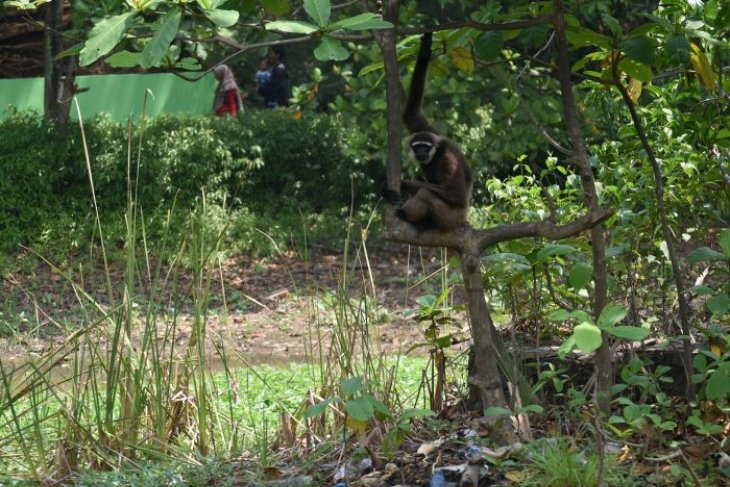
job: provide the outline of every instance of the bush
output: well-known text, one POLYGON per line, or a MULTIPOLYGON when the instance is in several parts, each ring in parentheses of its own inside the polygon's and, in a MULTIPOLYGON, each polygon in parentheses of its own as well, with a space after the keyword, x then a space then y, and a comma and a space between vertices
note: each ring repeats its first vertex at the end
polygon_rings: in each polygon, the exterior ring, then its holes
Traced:
MULTIPOLYGON (((160 221, 173 205, 186 213, 198 207, 204 193, 207 203, 246 215, 250 212, 272 218, 282 211, 307 213, 348 207, 354 193, 356 205, 372 199, 374 183, 383 174, 382 153, 370 158, 366 152, 365 140, 357 130, 346 128, 340 116, 309 114, 298 120, 287 110, 249 110, 239 119, 227 117, 163 117, 148 121, 144 130, 133 127, 129 164, 127 126, 102 118, 84 124, 97 200, 102 219, 118 221, 127 204, 128 170, 131 175, 133 193, 138 207, 144 209, 146 221, 160 221), (141 147, 138 167, 136 157, 141 147)), ((88 241, 93 231, 93 208, 80 130, 74 125, 62 131, 37 115, 17 114, 0 124, 0 165, 5 170, 0 184, 0 251, 7 252, 22 244, 58 251, 88 241)))

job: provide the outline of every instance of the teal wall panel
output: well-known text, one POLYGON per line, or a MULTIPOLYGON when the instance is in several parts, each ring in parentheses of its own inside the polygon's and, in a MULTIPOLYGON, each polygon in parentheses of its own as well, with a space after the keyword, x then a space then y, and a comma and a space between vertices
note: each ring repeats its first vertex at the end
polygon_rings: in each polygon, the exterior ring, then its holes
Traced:
MULTIPOLYGON (((86 120, 104 112, 119 121, 126 121, 129 116, 137 120, 142 111, 145 90, 150 90, 152 96, 148 97, 146 113, 150 118, 163 114, 211 114, 213 98, 216 82, 212 74, 207 75, 197 82, 189 82, 171 74, 130 74, 81 76, 77 78, 77 86, 89 90, 78 94, 77 98, 82 116, 86 120)), ((7 118, 9 114, 7 107, 12 106, 21 111, 35 110, 42 113, 43 105, 43 78, 26 78, 24 79, 0 79, 0 120, 7 118)), ((77 119, 75 104, 71 104, 71 119, 77 119)))

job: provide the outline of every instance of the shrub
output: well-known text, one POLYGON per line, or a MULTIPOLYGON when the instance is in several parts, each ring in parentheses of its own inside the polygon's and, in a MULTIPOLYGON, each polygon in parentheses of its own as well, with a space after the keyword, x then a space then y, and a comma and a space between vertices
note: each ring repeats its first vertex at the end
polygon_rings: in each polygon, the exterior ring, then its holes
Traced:
MULTIPOLYGON (((243 209, 273 219, 280 211, 309 213, 349 206, 353 193, 358 204, 372 198, 374 182, 383 173, 382 154, 371 157, 365 148, 366 140, 357 130, 347 128, 339 115, 308 114, 298 120, 287 110, 249 110, 239 119, 227 117, 163 117, 148 121, 144 131, 135 126, 132 131, 131 157, 128 161, 128 128, 103 117, 84 124, 98 204, 103 220, 117 221, 126 207, 129 169, 132 181, 139 181, 138 187, 132 186, 137 206, 144 209, 146 221, 161 221, 172 205, 186 212, 199 206, 203 193, 208 204, 234 211, 243 209)), ((62 130, 43 120, 39 115, 17 114, 0 124, 0 165, 5 172, 0 184, 0 252, 12 251, 20 243, 57 251, 88 240, 93 231, 93 208, 80 130, 75 126, 62 130)), ((240 222, 235 233, 243 233, 240 222)))

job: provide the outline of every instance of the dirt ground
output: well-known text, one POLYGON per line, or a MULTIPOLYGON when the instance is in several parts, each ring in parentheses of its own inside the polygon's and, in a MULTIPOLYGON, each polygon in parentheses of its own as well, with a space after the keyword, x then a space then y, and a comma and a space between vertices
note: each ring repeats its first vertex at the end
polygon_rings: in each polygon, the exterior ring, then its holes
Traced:
MULTIPOLYGON (((441 264, 440 250, 400 246, 370 249, 367 256, 353 250, 347 258, 348 271, 343 274, 343 252, 330 249, 314 249, 307 261, 292 253, 270 258, 235 257, 211 272, 208 312, 208 327, 211 345, 223 343, 249 364, 265 363, 276 364, 303 359, 311 345, 310 335, 318 323, 320 332, 328 333, 336 325, 338 305, 337 293, 346 288, 354 305, 367 305, 369 315, 377 324, 377 343, 382 353, 403 351, 424 340, 425 325, 407 316, 409 311, 417 307, 416 298, 425 294, 437 294, 441 264), (364 296, 376 298, 365 301, 364 296)), ((5 360, 22 359, 29 354, 42 354, 63 341, 65 336, 80 324, 81 301, 68 280, 42 262, 31 272, 7 277, 2 283, 0 303, 5 303, 0 319, 13 320, 21 333, 6 333, 0 341, 0 352, 5 360)), ((181 275, 176 286, 169 285, 158 300, 169 315, 175 313, 178 317, 176 342, 184 343, 190 332, 192 308, 188 294, 193 288, 193 275, 181 275), (181 289, 175 296, 171 289, 181 289)), ((98 269, 93 272, 75 273, 64 270, 97 302, 105 306, 109 304, 104 271, 98 269)), ((124 277, 122 267, 111 266, 112 285, 121 290, 124 277)), ((143 296, 149 296, 149 281, 135 284, 143 296)))

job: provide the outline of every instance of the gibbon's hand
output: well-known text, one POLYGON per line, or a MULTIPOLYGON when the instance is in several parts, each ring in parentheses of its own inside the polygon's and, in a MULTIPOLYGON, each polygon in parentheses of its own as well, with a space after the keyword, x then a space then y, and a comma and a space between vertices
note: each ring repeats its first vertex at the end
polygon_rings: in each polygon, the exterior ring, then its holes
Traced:
POLYGON ((394 190, 388 189, 386 181, 381 184, 381 194, 384 200, 389 204, 395 206, 399 206, 401 203, 401 196, 400 192, 394 190))

